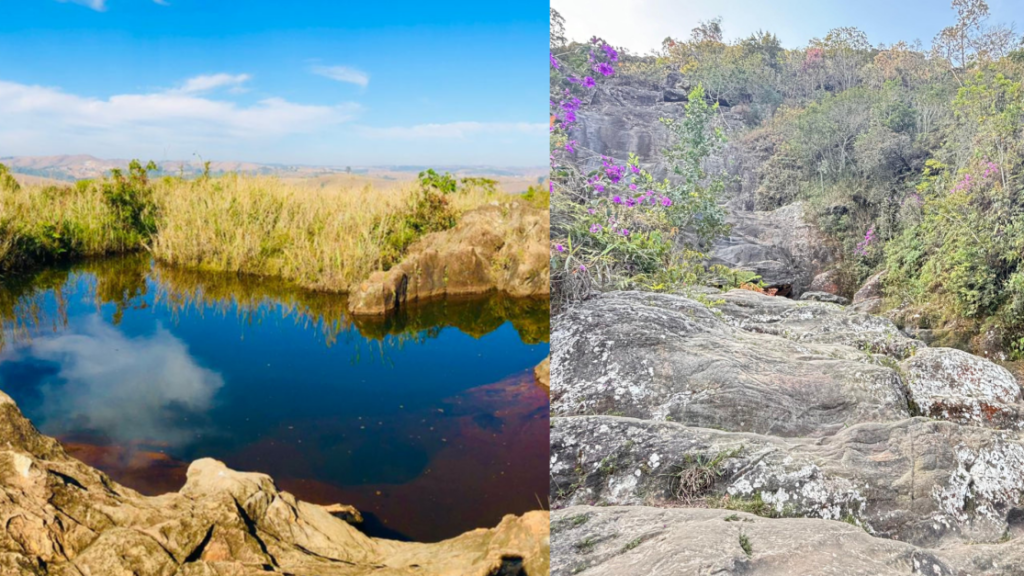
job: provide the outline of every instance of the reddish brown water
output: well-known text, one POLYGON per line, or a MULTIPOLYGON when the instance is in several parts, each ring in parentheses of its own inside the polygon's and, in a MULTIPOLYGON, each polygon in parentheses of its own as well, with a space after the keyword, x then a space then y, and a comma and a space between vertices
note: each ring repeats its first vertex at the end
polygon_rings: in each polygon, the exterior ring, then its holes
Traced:
POLYGON ((285 292, 254 279, 185 277, 117 261, 48 274, 46 284, 35 281, 6 286, 11 299, 22 299, 37 319, 14 318, 25 328, 19 338, 12 339, 12 321, 6 317, 8 338, 0 357, 0 388, 12 396, 43 432, 59 437, 73 454, 129 487, 150 495, 180 489, 189 462, 200 457, 218 458, 234 469, 269 473, 281 487, 310 502, 352 504, 364 513, 367 534, 436 542, 474 528, 495 526, 504 515, 546 507, 548 484, 548 395, 533 383, 532 369, 546 354, 546 305, 486 299, 439 303, 383 323, 355 325, 329 311, 345 310, 336 297, 285 292))

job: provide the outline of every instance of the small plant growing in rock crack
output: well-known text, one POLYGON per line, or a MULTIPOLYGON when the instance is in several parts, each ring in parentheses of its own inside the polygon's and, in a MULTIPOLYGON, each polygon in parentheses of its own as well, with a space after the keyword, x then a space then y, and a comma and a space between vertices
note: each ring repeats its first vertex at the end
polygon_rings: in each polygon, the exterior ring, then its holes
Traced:
POLYGON ((630 551, 634 549, 640 545, 643 541, 643 537, 637 537, 626 544, 623 549, 623 553, 630 551))
POLYGON ((688 504, 707 495, 713 487, 718 478, 725 474, 722 464, 726 459, 734 457, 742 450, 738 448, 732 451, 723 451, 713 457, 701 455, 687 455, 682 465, 678 465, 667 475, 670 479, 670 488, 675 497, 682 502, 688 504))
POLYGON ((739 537, 739 544, 741 548, 748 557, 752 556, 753 549, 752 545, 748 536, 742 532, 740 532, 739 537))
POLYGON ((582 554, 586 554, 592 551, 597 542, 593 538, 589 537, 575 543, 574 546, 575 549, 582 554))

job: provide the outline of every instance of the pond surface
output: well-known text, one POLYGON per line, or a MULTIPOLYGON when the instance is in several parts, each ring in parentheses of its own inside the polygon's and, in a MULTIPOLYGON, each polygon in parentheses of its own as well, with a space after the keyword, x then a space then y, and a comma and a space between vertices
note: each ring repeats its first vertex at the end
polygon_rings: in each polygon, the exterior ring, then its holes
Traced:
POLYGON ((3 321, 0 384, 42 432, 59 438, 72 454, 139 492, 152 495, 180 489, 189 461, 211 456, 236 469, 269 473, 280 487, 310 502, 353 504, 367 517, 362 530, 373 535, 435 542, 471 529, 496 525, 504 515, 546 507, 548 486, 548 395, 534 384, 532 370, 548 353, 548 301, 495 297, 439 301, 385 320, 355 321, 346 317, 344 297, 299 290, 277 281, 151 266, 149 259, 132 257, 88 262, 5 279, 0 284, 0 317, 3 321))

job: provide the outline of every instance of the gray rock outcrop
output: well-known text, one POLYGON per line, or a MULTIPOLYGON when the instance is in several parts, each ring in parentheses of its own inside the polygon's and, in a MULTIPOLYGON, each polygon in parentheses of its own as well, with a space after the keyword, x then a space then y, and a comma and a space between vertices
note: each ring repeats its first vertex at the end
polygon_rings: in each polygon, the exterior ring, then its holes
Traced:
POLYGON ((772 297, 744 289, 720 294, 695 293, 694 297, 633 292, 604 293, 553 318, 551 370, 552 414, 551 495, 554 509, 553 574, 682 573, 761 574, 1008 574, 1024 572, 1024 555, 1017 551, 1024 528, 1024 450, 1021 388, 1012 374, 993 362, 955 349, 931 347, 902 333, 890 320, 833 303, 772 297), (738 541, 741 530, 754 548, 749 554, 738 541))

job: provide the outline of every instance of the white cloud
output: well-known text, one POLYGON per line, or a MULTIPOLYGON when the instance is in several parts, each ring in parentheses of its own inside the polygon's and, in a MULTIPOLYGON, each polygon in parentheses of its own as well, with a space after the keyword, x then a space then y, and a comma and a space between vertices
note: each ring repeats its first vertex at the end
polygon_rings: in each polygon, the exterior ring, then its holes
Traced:
MULTIPOLYGON (((106 0, 57 0, 60 2, 65 3, 69 2, 85 6, 99 12, 105 12, 107 9, 106 0)), ((166 0, 153 0, 154 3, 163 6, 170 6, 170 3, 166 0)))
POLYGON ((106 4, 106 0, 57 0, 60 2, 65 3, 69 2, 82 5, 90 8, 96 11, 102 12, 107 10, 106 4))
POLYGON ((369 82, 369 74, 354 68, 343 66, 318 66, 311 67, 311 71, 315 74, 329 78, 337 81, 355 84, 365 88, 369 82))
POLYGON ((206 92, 217 88, 230 86, 237 88, 250 80, 251 76, 247 74, 232 75, 224 73, 209 75, 201 75, 188 79, 183 86, 178 91, 182 93, 191 94, 206 92))
POLYGON ((57 144, 65 150, 123 150, 132 155, 141 148, 151 155, 153 149, 190 153, 195 150, 219 149, 242 142, 253 144, 296 134, 308 134, 331 129, 352 119, 362 110, 358 104, 318 105, 298 104, 279 98, 268 98, 246 105, 227 100, 202 96, 200 92, 220 86, 238 86, 245 76, 214 75, 194 78, 184 83, 184 88, 165 92, 115 95, 105 99, 71 94, 55 88, 0 81, 0 137, 5 153, 24 154, 26 150, 50 148, 57 144))
POLYGON ((541 123, 532 123, 480 122, 467 121, 439 124, 426 124, 404 127, 392 127, 380 128, 362 127, 361 132, 366 136, 378 138, 403 139, 460 139, 480 134, 527 134, 531 135, 546 134, 548 130, 548 125, 541 123))

